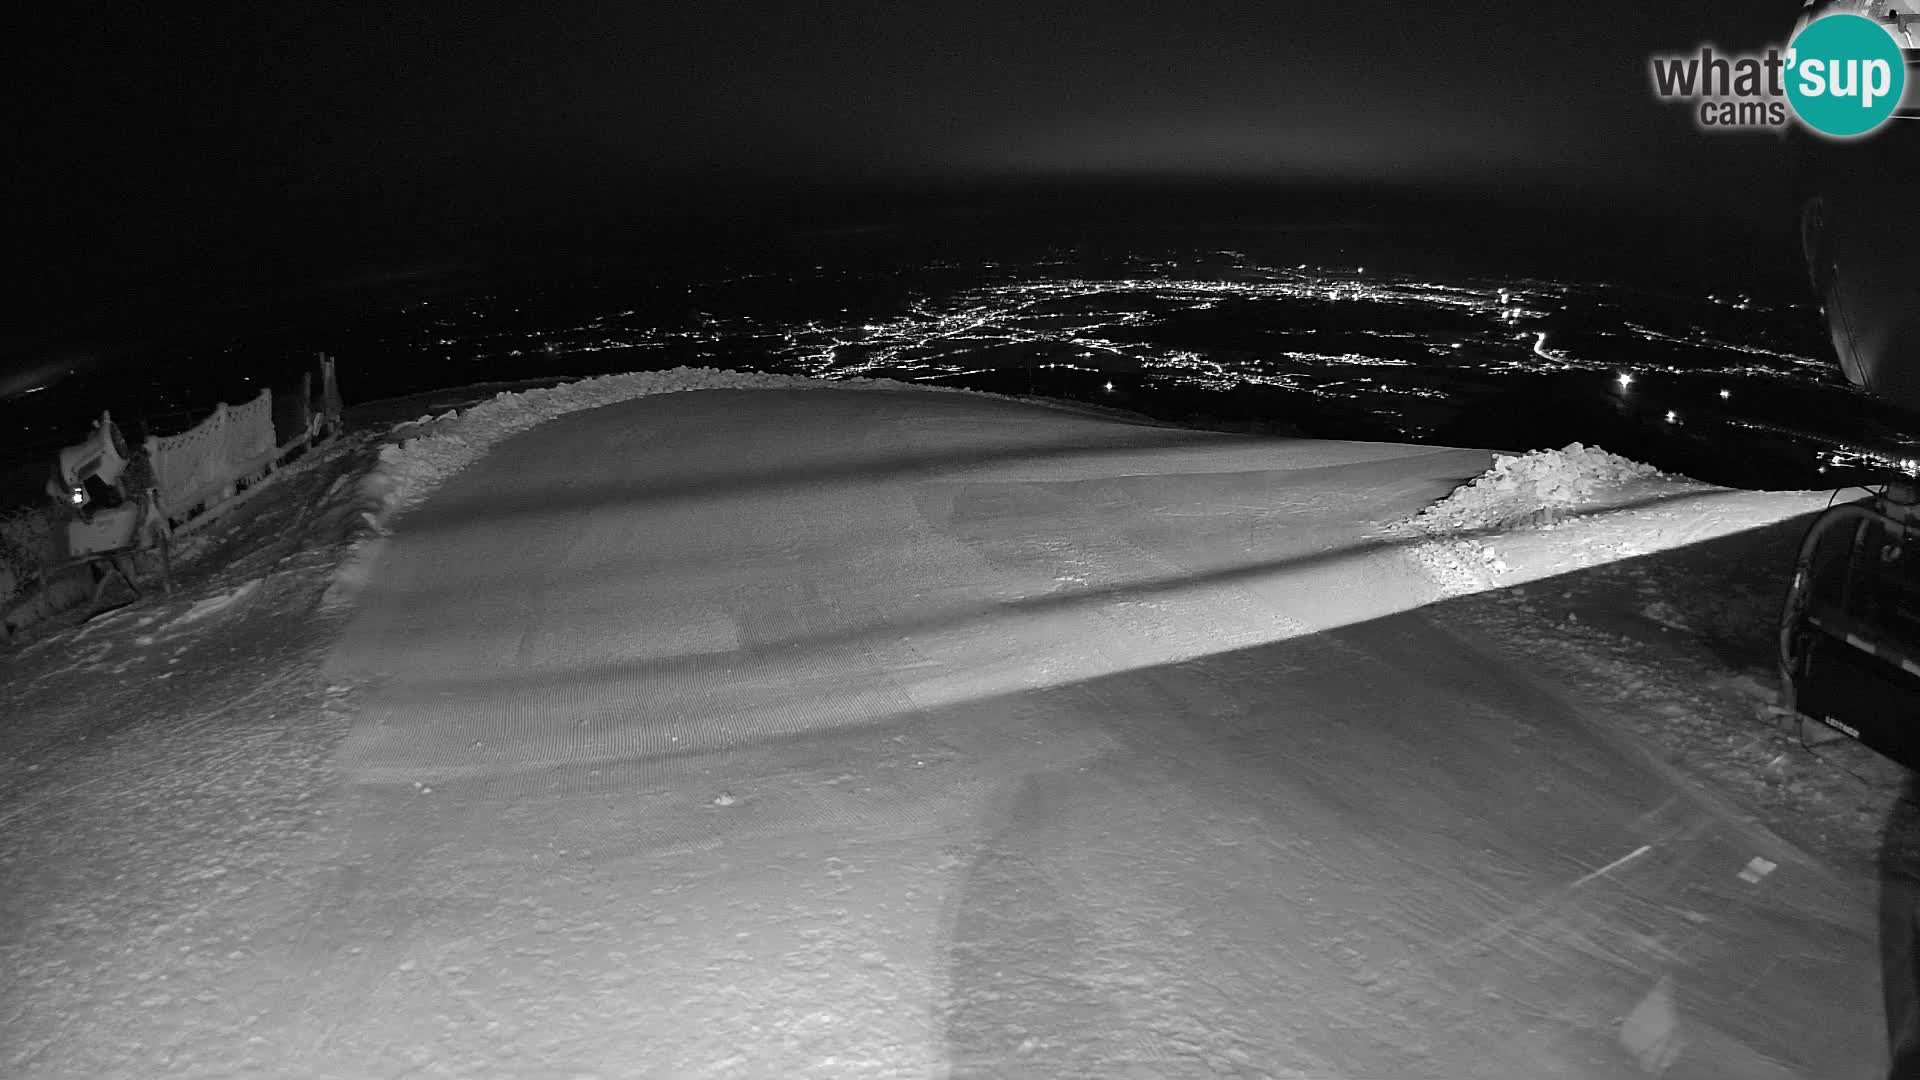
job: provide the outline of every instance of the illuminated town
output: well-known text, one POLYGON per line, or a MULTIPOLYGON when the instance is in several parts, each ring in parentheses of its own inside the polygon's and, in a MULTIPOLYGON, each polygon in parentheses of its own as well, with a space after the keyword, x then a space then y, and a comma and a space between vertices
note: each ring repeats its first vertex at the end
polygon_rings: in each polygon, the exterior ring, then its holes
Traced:
MULTIPOLYGON (((1071 260, 920 267, 901 273, 904 294, 896 303, 794 317, 793 304, 767 302, 792 290, 836 282, 856 304, 877 282, 823 265, 776 274, 737 274, 686 287, 677 312, 658 302, 624 306, 609 292, 604 311, 562 323, 540 315, 553 298, 492 296, 418 305, 386 325, 377 349, 408 361, 524 372, 534 362, 570 374, 695 364, 844 378, 877 377, 1107 404, 1168 419, 1230 419, 1313 436, 1420 441, 1462 440, 1457 424, 1477 406, 1492 412, 1520 386, 1579 387, 1566 393, 1694 439, 1761 439, 1791 446, 1802 463, 1880 467, 1918 456, 1893 418, 1861 428, 1862 397, 1844 385, 1808 308, 1737 295, 1672 296, 1614 285, 1542 280, 1429 280, 1352 267, 1265 265, 1237 251, 1129 258, 1123 272, 1090 276, 1071 260), (1852 410, 1844 421, 1824 422, 1818 402, 1830 399, 1852 410)), ((1501 440, 1472 419, 1476 444, 1501 440)))
MULTIPOLYGON (((873 377, 1095 403, 1168 420, 1306 436, 1524 448, 1584 439, 1639 454, 1673 470, 1712 474, 1710 453, 1746 457, 1749 443, 1772 455, 1773 473, 1711 476, 1736 486, 1792 486, 1822 481, 1829 467, 1883 470, 1920 457, 1898 422, 1845 385, 1809 309, 1738 295, 1672 296, 1610 284, 1528 279, 1431 280, 1353 267, 1266 264, 1234 250, 1133 258, 1095 272, 1067 257, 1029 262, 942 263, 855 272, 824 264, 686 279, 469 294, 401 304, 349 326, 330 342, 359 401, 443 385, 692 365, 846 378, 873 377), (1661 452, 1673 439, 1696 443, 1691 454, 1661 452)), ((229 378, 221 388, 177 386, 182 367, 216 370, 202 359, 145 374, 147 399, 189 416, 211 394, 249 393, 256 342, 240 338, 225 349, 229 378)), ((60 406, 97 411, 98 385, 82 374, 6 403, 23 431, 52 442, 76 422, 60 406)))

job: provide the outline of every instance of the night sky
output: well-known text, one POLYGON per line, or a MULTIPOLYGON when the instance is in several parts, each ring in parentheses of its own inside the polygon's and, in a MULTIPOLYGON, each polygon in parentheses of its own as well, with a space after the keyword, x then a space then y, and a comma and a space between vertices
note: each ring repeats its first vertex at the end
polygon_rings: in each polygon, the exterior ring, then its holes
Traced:
POLYGON ((683 224, 733 207, 881 191, 962 191, 970 185, 1207 179, 1362 191, 1389 185, 1548 201, 1577 216, 1585 206, 1625 204, 1646 215, 1766 223, 1785 193, 1780 143, 1767 135, 1703 136, 1682 109, 1653 102, 1645 70, 1649 52, 1690 50, 1705 41, 1751 49, 1786 37, 1797 2, 1681 3, 1303 5, 1275 2, 1065 4, 656 2, 591 5, 561 1, 492 12, 477 4, 412 3, 354 16, 316 5, 78 5, 12 30, 9 225, 15 316, 0 349, 6 363, 115 334, 160 308, 206 313, 271 290, 400 273, 683 224))

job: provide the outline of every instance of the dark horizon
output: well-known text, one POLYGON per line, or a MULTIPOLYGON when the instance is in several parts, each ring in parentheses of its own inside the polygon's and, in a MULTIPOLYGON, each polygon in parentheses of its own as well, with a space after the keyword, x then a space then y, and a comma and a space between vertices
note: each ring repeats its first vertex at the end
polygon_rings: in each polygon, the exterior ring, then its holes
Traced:
POLYGON ((1790 281, 1787 150, 1768 134, 1709 136, 1648 92, 1647 57, 1711 42, 1742 49, 1784 39, 1798 7, 1784 0, 1776 11, 1735 4, 1592 6, 1565 13, 1480 3, 1379 15, 1241 4, 1203 13, 1124 5, 1093 12, 1040 2, 1003 10, 846 4, 819 10, 752 4, 720 8, 670 3, 611 13, 570 6, 513 16, 444 4, 359 22, 237 6, 210 14, 54 12, 22 34, 20 168, 13 174, 15 317, 0 345, 0 367, 14 369, 70 353, 125 352, 215 321, 367 281, 610 260, 719 256, 772 234, 979 213, 1098 219, 1189 196, 1271 208, 1279 220, 1420 222, 1414 206, 1517 246, 1598 244, 1585 261, 1629 269, 1642 250, 1655 275, 1790 281))
POLYGON ((1567 193, 1496 196, 1473 189, 1309 187, 1211 180, 1085 178, 1047 182, 1015 181, 966 187, 729 193, 726 200, 659 202, 653 213, 621 222, 610 207, 569 206, 564 214, 532 215, 451 239, 387 234, 376 242, 343 223, 295 263, 257 252, 198 252, 155 279, 103 278, 76 296, 49 291, 35 298, 0 357, 2 371, 68 355, 116 358, 257 330, 296 311, 395 301, 468 287, 567 279, 608 267, 622 272, 651 265, 667 276, 807 254, 836 257, 863 244, 874 254, 1001 258, 1066 242, 1178 237, 1192 246, 1251 246, 1301 230, 1343 230, 1379 238, 1354 256, 1386 273, 1407 272, 1421 243, 1458 253, 1457 273, 1557 276, 1589 281, 1612 280, 1653 288, 1741 289, 1789 300, 1803 300, 1789 201, 1780 193, 1773 218, 1589 197, 1569 215, 1567 193))

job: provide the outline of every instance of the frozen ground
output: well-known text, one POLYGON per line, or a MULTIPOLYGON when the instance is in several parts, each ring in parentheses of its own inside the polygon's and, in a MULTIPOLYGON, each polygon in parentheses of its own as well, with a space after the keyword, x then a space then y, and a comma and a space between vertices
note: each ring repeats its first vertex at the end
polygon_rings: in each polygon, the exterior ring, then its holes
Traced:
POLYGON ((39 627, 0 671, 0 1073, 11 1076, 1868 1077, 1882 1070, 1870 859, 1897 777, 1849 743, 1805 751, 1769 711, 1768 625, 1799 526, 1831 496, 1722 492, 1581 450, 1500 462, 1484 451, 1259 439, 1190 432, 973 396, 669 372, 471 404, 454 392, 411 408, 442 419, 336 446, 209 539, 181 591, 79 626, 39 627))

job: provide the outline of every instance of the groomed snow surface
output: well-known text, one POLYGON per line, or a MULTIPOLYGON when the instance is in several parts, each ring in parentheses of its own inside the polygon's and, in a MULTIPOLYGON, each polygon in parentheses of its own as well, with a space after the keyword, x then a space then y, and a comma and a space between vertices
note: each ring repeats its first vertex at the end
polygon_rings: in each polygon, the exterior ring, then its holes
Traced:
POLYGON ((1871 859, 1898 777, 1850 743, 1807 751, 1771 708, 1770 629, 1798 530, 1835 495, 1714 489, 1581 446, 1533 455, 1212 435, 953 392, 680 369, 493 396, 427 395, 295 471, 199 546, 178 590, 83 624, 37 627, 0 669, 0 1074, 11 1076, 1867 1077, 1881 1073, 1871 859))

